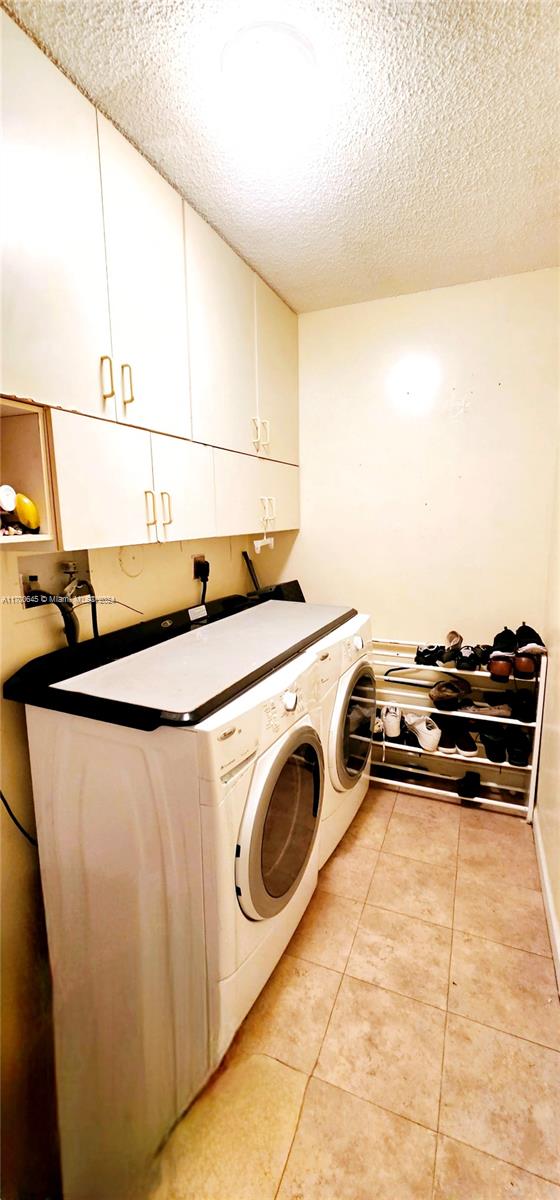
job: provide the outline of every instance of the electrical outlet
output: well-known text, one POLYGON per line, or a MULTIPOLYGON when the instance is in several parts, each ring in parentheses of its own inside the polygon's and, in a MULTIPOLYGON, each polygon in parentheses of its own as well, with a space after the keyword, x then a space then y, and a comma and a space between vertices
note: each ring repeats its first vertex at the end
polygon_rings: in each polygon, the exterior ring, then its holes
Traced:
POLYGON ((193 577, 195 580, 201 578, 201 576, 199 568, 199 564, 206 563, 205 555, 197 555, 193 557, 193 577))

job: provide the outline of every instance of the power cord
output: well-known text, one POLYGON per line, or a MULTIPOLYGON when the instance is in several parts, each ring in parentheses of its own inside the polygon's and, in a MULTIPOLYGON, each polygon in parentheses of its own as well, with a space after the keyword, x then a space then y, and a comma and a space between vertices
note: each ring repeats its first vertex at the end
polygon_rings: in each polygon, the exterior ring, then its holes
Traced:
POLYGON ((31 845, 37 847, 38 844, 36 839, 31 835, 27 831, 20 822, 12 810, 2 791, 0 791, 0 799, 13 822, 18 829, 31 845))
POLYGON ((197 572, 196 577, 202 581, 202 588, 200 604, 204 604, 206 600, 207 587, 210 570, 210 563, 205 560, 201 560, 196 564, 197 572))

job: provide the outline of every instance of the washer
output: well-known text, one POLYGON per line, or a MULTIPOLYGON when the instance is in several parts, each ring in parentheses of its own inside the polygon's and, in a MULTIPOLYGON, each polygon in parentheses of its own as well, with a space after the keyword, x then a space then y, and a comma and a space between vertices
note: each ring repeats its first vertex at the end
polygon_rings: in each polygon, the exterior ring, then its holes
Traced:
POLYGON ((325 794, 320 832, 319 867, 327 861, 354 818, 368 790, 372 723, 375 713, 375 675, 367 656, 371 638, 371 618, 365 614, 358 614, 313 646, 313 652, 320 671, 320 685, 323 691, 321 731, 326 763, 325 794))
POLYGON ((186 614, 173 614, 28 663, 5 687, 3 694, 26 705, 42 881, 52 970, 58 1107, 64 1191, 69 1200, 97 1200, 100 1195, 126 1195, 147 1168, 159 1144, 211 1074, 288 943, 316 887, 319 858, 319 832, 326 773, 322 734, 323 705, 327 689, 313 646, 351 618, 353 610, 273 600, 204 626, 191 626, 186 614))

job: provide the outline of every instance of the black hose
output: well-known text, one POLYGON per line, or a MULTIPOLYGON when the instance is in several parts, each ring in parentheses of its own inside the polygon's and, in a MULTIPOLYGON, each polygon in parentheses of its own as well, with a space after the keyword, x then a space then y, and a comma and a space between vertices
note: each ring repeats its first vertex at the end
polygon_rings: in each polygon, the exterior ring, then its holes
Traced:
POLYGON ((92 629, 93 637, 95 638, 99 637, 99 633, 97 611, 97 604, 95 592, 90 580, 78 580, 78 587, 85 589, 89 594, 91 601, 90 605, 91 611, 92 629))
POLYGON ((78 643, 79 635, 79 628, 77 618, 70 598, 63 600, 41 589, 31 589, 25 596, 24 600, 26 607, 39 607, 45 604, 52 604, 56 606, 61 614, 64 625, 64 629, 68 645, 73 646, 78 643))
POLYGON ((36 839, 31 835, 27 831, 20 822, 13 812, 2 791, 0 791, 0 799, 13 822, 18 829, 31 845, 37 847, 38 844, 36 839))

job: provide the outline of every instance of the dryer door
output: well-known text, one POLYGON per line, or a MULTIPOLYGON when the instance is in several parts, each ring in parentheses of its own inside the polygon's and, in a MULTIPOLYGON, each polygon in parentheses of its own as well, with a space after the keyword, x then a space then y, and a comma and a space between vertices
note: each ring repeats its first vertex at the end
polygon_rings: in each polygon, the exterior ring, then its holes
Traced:
POLYGON ((329 738, 329 758, 333 783, 338 790, 347 790, 353 787, 366 769, 370 756, 373 720, 375 716, 376 691, 374 670, 366 660, 362 660, 342 678, 335 704, 329 738))
POLYGON ((274 916, 286 906, 296 891, 304 873, 318 832, 323 794, 324 776, 323 754, 319 737, 311 724, 303 724, 294 729, 267 755, 257 764, 240 830, 236 864, 236 884, 239 903, 247 916, 257 920, 274 916))

